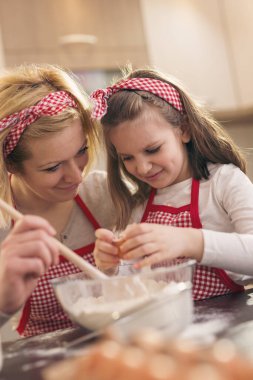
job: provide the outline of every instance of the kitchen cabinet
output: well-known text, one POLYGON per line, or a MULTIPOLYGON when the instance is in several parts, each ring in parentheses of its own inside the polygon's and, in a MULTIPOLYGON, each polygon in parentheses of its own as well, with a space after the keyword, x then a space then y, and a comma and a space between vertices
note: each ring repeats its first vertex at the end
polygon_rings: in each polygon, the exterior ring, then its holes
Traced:
POLYGON ((142 14, 150 64, 159 67, 163 70, 179 78, 196 97, 202 100, 214 110, 235 110, 253 106, 253 77, 252 73, 253 59, 252 41, 253 37, 253 2, 249 0, 204 0, 169 0, 141 0, 142 14))
POLYGON ((115 71, 130 62, 136 67, 154 66, 179 78, 191 93, 209 106, 211 110, 220 112, 243 111, 252 114, 253 100, 253 77, 252 73, 253 59, 252 41, 253 37, 253 0, 247 0, 125 0, 0 0, 0 23, 4 56, 0 61, 4 61, 8 67, 25 62, 46 62, 59 64, 76 72, 107 70, 115 71), (96 36, 97 40, 96 44, 82 43, 61 44, 61 37, 75 34, 96 36))
POLYGON ((99 69, 113 69, 124 66, 129 60, 136 66, 147 64, 147 53, 144 32, 142 27, 139 1, 133 0, 44 0, 0 0, 0 21, 6 66, 11 66, 25 62, 41 62, 56 63, 74 70, 99 69), (97 36, 97 43, 93 44, 83 43, 61 44, 61 37, 71 34, 85 34, 97 36))

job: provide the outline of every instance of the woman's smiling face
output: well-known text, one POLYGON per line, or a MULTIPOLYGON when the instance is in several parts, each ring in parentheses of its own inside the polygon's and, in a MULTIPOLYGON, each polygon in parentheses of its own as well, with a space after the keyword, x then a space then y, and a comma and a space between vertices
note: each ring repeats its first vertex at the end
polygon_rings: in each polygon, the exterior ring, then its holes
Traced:
POLYGON ((28 193, 30 197, 43 199, 49 202, 60 202, 72 199, 78 191, 78 187, 82 180, 82 173, 88 162, 87 144, 87 140, 82 127, 81 121, 77 119, 72 122, 72 125, 58 132, 48 136, 32 140, 29 149, 31 157, 23 162, 23 168, 22 173, 15 173, 23 190, 28 193))
POLYGON ((145 110, 139 117, 131 121, 126 121, 121 123, 111 130, 110 135, 110 139, 123 163, 128 172, 140 180, 157 189, 166 187, 173 184, 183 181, 191 176, 191 171, 186 146, 185 144, 190 141, 189 135, 178 127, 174 127, 163 118, 157 109, 150 109, 149 111, 145 110))

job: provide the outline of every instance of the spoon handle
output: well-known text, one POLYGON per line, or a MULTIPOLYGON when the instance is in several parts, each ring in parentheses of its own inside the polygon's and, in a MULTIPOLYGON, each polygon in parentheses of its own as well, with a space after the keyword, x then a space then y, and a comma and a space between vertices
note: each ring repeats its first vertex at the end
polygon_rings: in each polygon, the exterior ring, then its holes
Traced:
MULTIPOLYGON (((80 269, 88 274, 93 278, 99 278, 103 279, 108 277, 102 272, 85 260, 80 257, 66 246, 56 239, 55 240, 62 255, 80 269)), ((4 201, 5 200, 0 199, 0 209, 2 209, 16 221, 22 218, 23 215, 13 207, 4 201)))

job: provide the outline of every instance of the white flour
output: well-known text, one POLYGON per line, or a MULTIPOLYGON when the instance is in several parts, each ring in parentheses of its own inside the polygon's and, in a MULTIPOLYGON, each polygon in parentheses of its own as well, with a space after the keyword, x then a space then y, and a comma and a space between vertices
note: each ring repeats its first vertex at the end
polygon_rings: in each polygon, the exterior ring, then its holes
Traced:
POLYGON ((169 283, 162 281, 157 281, 148 279, 142 280, 148 292, 144 295, 138 297, 138 296, 128 299, 123 299, 125 290, 118 289, 117 299, 121 299, 116 301, 107 301, 103 295, 98 297, 80 297, 76 302, 71 305, 71 316, 81 325, 90 329, 96 329, 101 328, 113 321, 118 319, 124 314, 130 313, 133 309, 134 311, 146 303, 151 302, 166 295, 173 294, 178 291, 178 283, 169 283), (122 300, 120 295, 122 291, 122 300))

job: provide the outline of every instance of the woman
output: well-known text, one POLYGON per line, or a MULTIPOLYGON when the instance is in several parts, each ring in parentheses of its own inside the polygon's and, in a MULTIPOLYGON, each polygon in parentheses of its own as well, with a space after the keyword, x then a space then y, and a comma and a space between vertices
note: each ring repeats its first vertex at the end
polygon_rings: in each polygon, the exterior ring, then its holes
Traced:
MULTIPOLYGON (((0 81, 0 144, 1 148, 0 165, 2 175, 0 187, 0 196, 6 201, 13 205, 23 214, 34 214, 45 218, 55 229, 57 238, 79 255, 94 265, 93 251, 96 229, 100 226, 111 228, 113 224, 112 206, 107 191, 106 178, 104 172, 95 172, 85 178, 94 157, 97 140, 97 127, 92 123, 87 107, 86 96, 71 74, 55 66, 49 65, 24 65, 1 76, 0 81)), ((26 303, 17 329, 20 334, 27 336, 48 332, 72 326, 72 322, 67 317, 56 300, 50 283, 51 279, 79 272, 75 266, 61 257, 59 264, 52 267, 40 279, 30 298, 26 303)), ((4 239, 13 224, 7 215, 1 214, 0 242, 4 239)))

